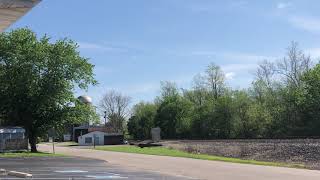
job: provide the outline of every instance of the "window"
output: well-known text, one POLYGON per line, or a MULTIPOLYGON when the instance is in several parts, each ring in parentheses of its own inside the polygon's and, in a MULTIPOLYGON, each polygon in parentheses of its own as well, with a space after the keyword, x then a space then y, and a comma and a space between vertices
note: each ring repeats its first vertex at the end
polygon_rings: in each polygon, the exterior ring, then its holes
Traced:
POLYGON ((94 137, 95 141, 95 144, 99 144, 99 137, 94 137))
POLYGON ((85 140, 86 145, 87 144, 91 144, 92 142, 92 137, 86 137, 85 140))

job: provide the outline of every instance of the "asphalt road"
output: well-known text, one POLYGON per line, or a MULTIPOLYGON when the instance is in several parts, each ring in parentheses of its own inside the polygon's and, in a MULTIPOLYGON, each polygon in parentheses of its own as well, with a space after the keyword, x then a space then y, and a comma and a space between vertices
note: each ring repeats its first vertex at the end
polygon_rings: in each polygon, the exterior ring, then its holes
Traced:
MULTIPOLYGON (((137 154, 115 152, 101 151, 89 149, 83 149, 68 147, 56 147, 56 152, 74 156, 92 158, 103 160, 107 161, 110 164, 129 170, 133 170, 153 172, 175 176, 183 177, 183 179, 194 178, 201 179, 224 180, 320 180, 320 171, 303 169, 299 169, 279 167, 262 166, 254 165, 232 163, 184 158, 160 156, 137 154)), ((44 151, 51 152, 52 146, 40 144, 39 146, 39 150, 44 151)))
MULTIPOLYGON (((0 158, 0 169, 3 168, 7 170, 23 172, 32 174, 34 180, 47 180, 51 179, 64 180, 92 180, 97 179, 104 180, 115 179, 150 180, 178 180, 189 179, 185 177, 179 177, 169 176, 161 174, 144 171, 130 171, 114 165, 112 165, 102 160, 91 159, 87 158, 73 157, 32 157, 30 158, 0 158)), ((12 177, 13 176, 0 175, 0 180, 9 179, 20 179, 22 178, 12 177)))

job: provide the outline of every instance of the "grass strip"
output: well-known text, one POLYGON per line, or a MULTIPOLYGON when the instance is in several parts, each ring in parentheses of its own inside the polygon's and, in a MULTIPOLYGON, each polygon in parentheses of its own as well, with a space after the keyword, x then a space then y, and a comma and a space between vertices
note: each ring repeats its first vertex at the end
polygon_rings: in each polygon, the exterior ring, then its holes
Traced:
POLYGON ((203 154, 195 154, 182 151, 163 147, 156 147, 142 148, 134 146, 125 145, 121 145, 117 146, 99 146, 94 149, 108 151, 132 153, 142 154, 163 156, 180 157, 197 159, 215 161, 220 161, 234 163, 251 164, 255 165, 274 166, 284 167, 297 168, 306 168, 305 165, 301 164, 292 163, 272 162, 263 161, 251 160, 235 158, 226 157, 209 155, 203 154))
POLYGON ((35 153, 29 152, 9 152, 7 153, 0 153, 0 158, 11 158, 28 157, 56 157, 63 156, 65 155, 57 154, 48 153, 40 152, 35 153))

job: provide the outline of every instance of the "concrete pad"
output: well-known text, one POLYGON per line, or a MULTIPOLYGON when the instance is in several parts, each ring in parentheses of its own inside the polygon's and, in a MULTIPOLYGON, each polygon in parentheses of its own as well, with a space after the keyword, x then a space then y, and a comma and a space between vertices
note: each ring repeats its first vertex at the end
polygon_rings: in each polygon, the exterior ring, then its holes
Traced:
POLYGON ((4 169, 0 169, 0 175, 6 175, 7 173, 8 172, 4 169))
POLYGON ((10 171, 9 170, 8 175, 22 178, 32 178, 32 174, 22 172, 14 171, 10 171))
POLYGON ((173 176, 164 175, 160 173, 150 172, 142 170, 138 171, 133 171, 106 163, 105 161, 87 158, 75 157, 29 157, 25 158, 0 158, 0 167, 7 170, 9 169, 16 172, 27 172, 33 176, 31 177, 23 177, 11 176, 17 174, 5 175, 0 175, 0 180, 5 179, 17 179, 15 180, 23 179, 46 180, 68 180, 72 179, 85 180, 91 180, 98 179, 102 180, 117 179, 144 180, 189 180, 193 180, 189 178, 173 176))

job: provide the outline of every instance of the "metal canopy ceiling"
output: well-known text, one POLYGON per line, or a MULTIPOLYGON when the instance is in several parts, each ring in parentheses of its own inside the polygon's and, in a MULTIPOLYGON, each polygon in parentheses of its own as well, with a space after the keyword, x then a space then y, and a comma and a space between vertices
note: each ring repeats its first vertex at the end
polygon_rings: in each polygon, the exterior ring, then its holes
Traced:
POLYGON ((42 0, 0 0, 0 32, 4 31, 4 30, 16 21, 25 14, 33 7, 42 0))

